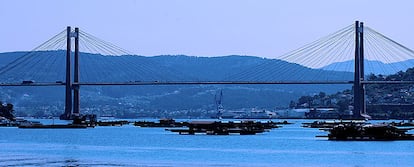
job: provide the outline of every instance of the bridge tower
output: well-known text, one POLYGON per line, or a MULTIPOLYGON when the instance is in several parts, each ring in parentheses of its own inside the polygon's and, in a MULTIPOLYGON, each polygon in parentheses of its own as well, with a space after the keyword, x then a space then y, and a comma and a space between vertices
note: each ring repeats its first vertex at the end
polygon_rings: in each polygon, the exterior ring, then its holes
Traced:
POLYGON ((354 97, 353 101, 354 105, 354 114, 359 114, 358 117, 370 118, 370 116, 366 114, 365 93, 365 85, 361 82, 365 80, 364 71, 364 42, 363 31, 364 25, 363 27, 363 22, 356 21, 355 24, 355 65, 354 82, 353 89, 354 97))
POLYGON ((74 83, 77 83, 74 85, 72 85, 73 93, 73 114, 75 117, 79 117, 80 115, 80 87, 78 83, 79 83, 79 73, 80 75, 79 66, 79 28, 75 28, 74 34, 75 42, 74 62, 74 83))
POLYGON ((75 27, 75 31, 72 32, 71 28, 69 25, 67 28, 67 40, 66 63, 66 71, 65 94, 65 112, 60 117, 60 119, 65 120, 70 120, 74 118, 72 117, 79 117, 80 113, 80 102, 79 85, 77 84, 73 84, 74 83, 78 83, 79 81, 79 29, 75 27), (73 37, 75 41, 74 49, 75 47, 74 56, 74 80, 72 84, 71 78, 72 78, 71 71, 71 43, 73 37), (72 101, 72 88, 73 90, 73 104, 72 101))

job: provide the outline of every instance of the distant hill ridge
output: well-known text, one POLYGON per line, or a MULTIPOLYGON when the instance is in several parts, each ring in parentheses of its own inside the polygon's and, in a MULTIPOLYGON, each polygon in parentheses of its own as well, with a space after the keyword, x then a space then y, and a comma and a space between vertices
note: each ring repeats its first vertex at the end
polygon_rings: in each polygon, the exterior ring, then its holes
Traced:
MULTIPOLYGON (((278 62, 291 64, 289 67, 285 65, 283 67, 293 68, 289 71, 303 71, 311 73, 317 69, 306 70, 306 67, 280 60, 264 58, 252 56, 245 56, 235 55, 212 57, 204 57, 180 55, 163 55, 147 57, 145 56, 138 56, 122 56, 130 60, 132 65, 137 65, 137 63, 141 63, 151 65, 157 68, 156 70, 166 75, 176 75, 174 74, 170 74, 176 72, 178 77, 189 80, 193 79, 198 80, 222 80, 228 77, 253 68, 266 63, 273 62, 273 66, 278 62)), ((371 73, 384 75, 393 74, 399 71, 403 71, 414 66, 414 59, 404 61, 391 63, 384 63, 380 61, 365 60, 365 72, 367 75, 371 73)), ((121 59, 117 56, 105 56, 98 54, 81 53, 81 62, 88 61, 90 65, 100 67, 97 62, 116 62, 121 59), (91 58, 95 59, 95 61, 91 63, 91 58), (82 59, 82 57, 89 57, 82 59)), ((332 63, 319 69, 330 71, 347 72, 353 72, 354 63, 353 59, 348 61, 332 63)), ((10 52, 0 53, 0 68, 6 65, 19 57, 30 52, 20 51, 22 52, 10 52)), ((39 51, 35 54, 52 54, 59 51, 39 51)), ((129 66, 119 66, 121 72, 123 68, 132 68, 129 66)), ((61 59, 61 64, 64 63, 64 59, 61 59)), ((162 76, 167 79, 171 79, 170 77, 162 76)), ((269 67, 270 69, 275 67, 269 67)), ((148 75, 154 75, 153 73, 148 75)))
MULTIPOLYGON (((179 55, 167 55, 147 57, 141 56, 106 56, 95 54, 81 53, 81 81, 142 81, 171 80, 194 81, 219 81, 236 78, 250 81, 265 80, 301 79, 305 80, 323 76, 341 79, 340 75, 352 78, 352 73, 344 72, 327 71, 319 69, 311 69, 300 65, 279 60, 250 56, 241 56, 235 55, 216 57, 202 57, 179 55), (296 76, 290 71, 294 71, 300 75, 296 76), (118 66, 107 67, 110 63, 118 66)), ((223 90, 223 104, 225 109, 258 108, 272 109, 276 107, 287 107, 290 101, 304 95, 314 94, 323 91, 329 93, 340 91, 350 87, 350 85, 190 85, 177 85, 173 86, 82 86, 81 91, 82 107, 96 108, 97 111, 108 105, 129 108, 147 110, 174 111, 179 110, 214 110, 214 96, 217 90, 223 90)), ((63 87, 46 87, 38 88, 22 87, 16 88, 0 87, 0 100, 15 103, 17 107, 28 107, 43 104, 48 105, 53 104, 62 105, 64 91, 63 87)), ((57 73, 53 76, 49 76, 45 73, 40 72, 35 74, 40 78, 35 80, 40 82, 43 77, 45 81, 64 80, 64 73, 65 59, 63 55, 55 60, 57 65, 47 69, 59 68, 61 73, 57 73)), ((20 56, 28 52, 10 52, 8 53, 0 53, 0 69, 20 56)), ((19 74, 7 74, 15 77, 23 77, 29 69, 19 69, 19 74)), ((55 50, 36 52, 37 55, 48 54, 54 54, 55 50)), ((31 69, 43 69, 45 65, 40 63, 31 69)))
MULTIPOLYGON (((380 61, 366 60, 365 61, 365 74, 367 75, 371 73, 374 74, 379 74, 386 75, 393 74, 399 71, 404 71, 409 68, 414 67, 414 59, 410 59, 408 60, 391 63, 384 63, 380 61)), ((354 72, 354 60, 348 60, 350 61, 339 62, 333 63, 323 67, 321 69, 325 70, 342 71, 350 72, 354 72)))
MULTIPOLYGON (((352 78, 350 73, 326 71, 318 69, 312 69, 297 64, 275 59, 270 59, 251 56, 241 56, 235 55, 216 57, 202 57, 179 55, 167 55, 147 57, 141 56, 106 56, 98 54, 81 53, 80 58, 81 81, 106 81, 144 81, 159 80, 172 81, 176 80, 197 81, 212 81, 235 80, 255 81, 302 80, 311 80, 314 78, 331 78, 339 80, 344 76, 348 78, 352 78)), ((37 73, 36 78, 31 78, 32 76, 17 75, 23 80, 29 79, 39 81, 46 81, 63 80, 65 63, 64 52, 58 51, 40 51, 30 54, 36 59, 41 59, 38 57, 47 56, 50 60, 55 54, 61 56, 57 59, 54 59, 54 65, 46 65, 41 63, 28 66, 24 66, 19 69, 15 69, 11 72, 24 74, 28 71, 46 70, 37 73), (50 70, 55 72, 53 76, 49 76, 50 70)), ((25 52, 10 52, 8 53, 0 53, 0 68, 25 54, 25 52)))

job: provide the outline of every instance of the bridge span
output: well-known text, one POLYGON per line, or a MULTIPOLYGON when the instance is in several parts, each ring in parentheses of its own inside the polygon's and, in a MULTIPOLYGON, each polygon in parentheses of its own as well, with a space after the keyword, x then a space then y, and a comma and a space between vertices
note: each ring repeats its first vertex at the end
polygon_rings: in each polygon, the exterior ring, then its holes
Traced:
MULTIPOLYGON (((414 51, 411 50, 382 35, 368 27, 369 32, 364 39, 364 26, 362 22, 356 21, 354 25, 350 27, 349 26, 335 33, 327 38, 323 38, 302 48, 294 51, 286 56, 286 60, 292 60, 293 63, 302 62, 297 64, 307 64, 312 63, 315 65, 320 65, 320 61, 324 61, 320 55, 330 54, 335 55, 348 51, 354 46, 354 60, 353 64, 354 72, 353 80, 332 80, 328 81, 308 80, 270 80, 266 81, 246 80, 201 81, 147 80, 122 81, 88 82, 80 81, 79 52, 80 43, 82 35, 85 37, 84 41, 90 41, 96 39, 85 32, 80 32, 77 27, 73 32, 70 26, 65 31, 59 34, 66 34, 66 36, 59 37, 59 40, 66 40, 66 51, 65 81, 47 82, 37 82, 29 80, 18 83, 6 82, 0 82, 0 86, 5 87, 10 87, 65 86, 65 112, 61 118, 64 119, 71 119, 80 115, 80 91, 81 86, 124 86, 167 85, 282 85, 331 84, 352 84, 354 97, 354 112, 360 113, 362 117, 366 115, 365 92, 365 85, 370 84, 414 84, 414 81, 370 81, 365 78, 365 66, 364 61, 366 60, 364 56, 366 51, 364 41, 370 44, 375 41, 375 37, 381 37, 382 43, 386 40, 391 43, 392 48, 387 51, 381 50, 381 45, 373 45, 375 50, 367 49, 372 52, 385 52, 381 54, 388 54, 388 52, 399 47, 403 49, 402 53, 409 53, 414 55, 414 51), (311 60, 301 57, 303 55, 316 55, 319 60, 311 60), (337 41, 354 34, 353 41, 347 38, 346 40, 340 43, 337 41), (72 39, 74 39, 74 52, 72 52, 72 39), (342 48, 336 48, 333 46, 340 46, 341 44, 342 48), (320 51, 325 49, 325 53, 320 51), (74 60, 72 65, 72 59, 74 60), (294 56, 301 55, 298 57, 294 56)), ((28 62, 16 60, 13 65, 7 65, 0 70, 3 73, 28 62)), ((110 45, 98 40, 99 45, 95 49, 103 48, 110 45)), ((45 42, 53 46, 58 44, 54 40, 45 42)), ((285 75, 289 75, 289 71, 284 71, 285 75)), ((254 73, 245 73, 248 75, 254 75, 254 73)), ((260 69, 262 72, 267 70, 260 69)))

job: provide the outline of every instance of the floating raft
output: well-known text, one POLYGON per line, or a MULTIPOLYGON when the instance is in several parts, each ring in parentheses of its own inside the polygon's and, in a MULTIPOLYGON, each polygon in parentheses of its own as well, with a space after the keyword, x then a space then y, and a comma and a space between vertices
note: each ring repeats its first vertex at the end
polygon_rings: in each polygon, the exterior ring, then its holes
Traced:
POLYGON ((302 123, 302 127, 311 128, 332 128, 341 124, 356 124, 361 125, 366 124, 366 121, 364 120, 341 120, 339 121, 316 121, 309 123, 302 123))
POLYGON ((254 134, 266 132, 273 128, 277 128, 278 126, 270 121, 265 123, 260 122, 248 121, 236 122, 228 121, 230 122, 212 121, 194 121, 187 124, 188 129, 166 129, 167 131, 176 132, 182 135, 193 135, 197 133, 204 133, 208 135, 227 135, 231 134, 250 135, 254 135, 254 134))
POLYGON ((47 125, 38 124, 35 124, 31 125, 22 125, 18 126, 18 128, 29 129, 76 129, 83 129, 88 127, 87 125, 83 125, 79 124, 80 125, 72 124, 63 124, 47 125))
POLYGON ((408 122, 403 122, 405 121, 397 122, 392 122, 388 124, 390 124, 394 126, 401 127, 407 127, 414 126, 414 122, 411 120, 408 122))
MULTIPOLYGON (((158 121, 160 122, 144 121, 136 121, 132 124, 134 124, 134 126, 145 127, 163 127, 167 128, 172 127, 187 127, 192 123, 188 122, 177 122, 173 119, 162 119, 158 121)), ((276 125, 283 125, 292 124, 286 121, 280 122, 266 121, 268 122, 260 122, 260 124, 264 125, 266 129, 277 128, 278 126, 276 125)), ((242 122, 236 122, 230 121, 226 123, 233 124, 239 124, 242 122)), ((215 122, 213 121, 196 121, 199 122, 215 122)), ((220 122, 225 123, 227 122, 217 121, 220 122)), ((247 121, 241 121, 244 122, 249 122, 247 121)), ((191 122, 194 123, 196 122, 191 122)))
POLYGON ((129 124, 131 122, 124 120, 117 120, 115 121, 100 121, 96 122, 96 125, 99 126, 121 126, 129 124))
POLYGON ((188 125, 188 122, 177 122, 173 119, 162 119, 158 121, 160 122, 143 121, 138 121, 134 122, 134 126, 145 127, 183 127, 188 125))
POLYGON ((341 124, 326 130, 329 131, 328 136, 317 136, 320 137, 326 137, 330 140, 353 141, 382 141, 405 140, 414 140, 414 135, 405 133, 409 130, 414 129, 414 128, 409 128, 401 129, 396 127, 389 124, 366 125, 354 124, 341 124))

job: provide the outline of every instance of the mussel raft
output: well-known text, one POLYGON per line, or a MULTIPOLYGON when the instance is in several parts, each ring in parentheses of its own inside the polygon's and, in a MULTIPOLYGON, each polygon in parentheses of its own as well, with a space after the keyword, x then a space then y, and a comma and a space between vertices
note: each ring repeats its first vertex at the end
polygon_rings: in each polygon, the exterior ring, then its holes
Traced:
POLYGON ((317 136, 320 137, 328 137, 329 140, 355 141, 381 141, 404 140, 414 140, 413 134, 407 134, 406 132, 414 128, 407 128, 401 129, 391 125, 387 124, 378 124, 374 125, 368 124, 369 125, 355 124, 341 124, 329 129, 324 129, 330 132, 327 136, 317 136))

